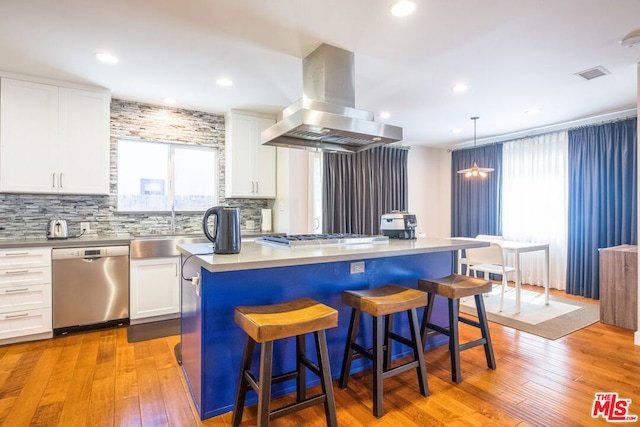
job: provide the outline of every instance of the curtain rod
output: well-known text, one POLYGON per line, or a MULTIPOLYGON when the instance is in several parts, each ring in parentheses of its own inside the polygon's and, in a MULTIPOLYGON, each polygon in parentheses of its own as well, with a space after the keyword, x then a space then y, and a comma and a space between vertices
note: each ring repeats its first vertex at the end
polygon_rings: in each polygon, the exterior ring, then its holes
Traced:
MULTIPOLYGON (((477 140, 476 146, 485 146, 551 133, 576 129, 582 127, 590 126, 629 119, 637 117, 637 108, 623 110, 616 112, 603 114, 586 118, 569 121, 525 130, 502 135, 483 138, 477 140)), ((465 142, 446 149, 450 152, 470 148, 473 142, 465 142)))
POLYGON ((569 128, 567 129, 568 131, 586 128, 589 127, 602 125, 607 124, 614 123, 627 120, 634 118, 638 118, 636 117, 638 116, 635 115, 631 116, 612 119, 601 122, 592 124, 586 124, 569 128))

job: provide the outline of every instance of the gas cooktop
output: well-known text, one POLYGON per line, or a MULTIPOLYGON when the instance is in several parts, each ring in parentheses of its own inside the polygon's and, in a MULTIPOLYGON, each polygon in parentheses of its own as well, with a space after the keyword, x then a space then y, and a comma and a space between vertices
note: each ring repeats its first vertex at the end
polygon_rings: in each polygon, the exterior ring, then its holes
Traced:
POLYGON ((300 246, 333 245, 361 244, 376 243, 386 243, 389 239, 387 236, 377 235, 352 234, 348 233, 337 233, 335 234, 310 234, 288 235, 270 235, 264 236, 256 241, 260 243, 272 245, 293 247, 300 246))

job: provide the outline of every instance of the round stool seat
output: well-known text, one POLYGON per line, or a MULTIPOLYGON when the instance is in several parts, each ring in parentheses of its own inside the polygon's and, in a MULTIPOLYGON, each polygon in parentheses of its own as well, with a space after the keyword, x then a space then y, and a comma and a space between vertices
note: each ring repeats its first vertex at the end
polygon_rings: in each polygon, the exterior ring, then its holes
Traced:
POLYGON ((338 312, 334 309, 309 298, 301 298, 284 303, 259 306, 239 306, 235 308, 234 320, 247 334, 257 342, 274 341, 280 339, 336 327, 338 323, 338 312))
POLYGON ((382 316, 425 306, 427 302, 427 296, 425 292, 392 284, 388 284, 372 289, 343 291, 342 298, 343 303, 356 309, 374 316, 382 316))

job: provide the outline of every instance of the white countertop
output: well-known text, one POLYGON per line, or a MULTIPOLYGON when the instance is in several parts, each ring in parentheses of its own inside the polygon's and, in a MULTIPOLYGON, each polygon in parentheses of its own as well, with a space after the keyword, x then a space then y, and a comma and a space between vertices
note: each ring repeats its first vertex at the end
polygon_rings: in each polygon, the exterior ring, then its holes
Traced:
POLYGON ((65 239, 46 239, 45 237, 39 238, 14 238, 0 239, 0 249, 26 248, 33 247, 49 247, 53 248, 66 247, 82 247, 108 245, 128 245, 133 238, 128 235, 100 235, 96 236, 72 237, 65 239))
POLYGON ((240 254, 227 255, 213 254, 211 243, 185 244, 178 245, 178 251, 185 256, 193 256, 202 267, 211 272, 216 272, 244 270, 310 264, 356 260, 429 253, 488 246, 489 242, 473 240, 442 238, 419 238, 415 240, 402 240, 390 239, 388 243, 364 244, 353 244, 337 246, 330 245, 291 247, 280 247, 268 246, 253 242, 242 242, 240 254))
MULTIPOLYGON (((161 234, 137 235, 125 234, 99 235, 88 235, 80 237, 72 236, 65 239, 48 239, 44 237, 12 238, 0 238, 0 249, 26 248, 33 247, 49 247, 53 248, 70 247, 82 247, 106 245, 127 245, 134 241, 147 241, 151 242, 156 241, 165 240, 169 241, 174 240, 178 241, 182 238, 193 238, 207 241, 203 233, 186 233, 184 234, 169 234, 165 235, 161 234)), ((242 239, 250 240, 263 235, 259 234, 242 233, 242 239)))

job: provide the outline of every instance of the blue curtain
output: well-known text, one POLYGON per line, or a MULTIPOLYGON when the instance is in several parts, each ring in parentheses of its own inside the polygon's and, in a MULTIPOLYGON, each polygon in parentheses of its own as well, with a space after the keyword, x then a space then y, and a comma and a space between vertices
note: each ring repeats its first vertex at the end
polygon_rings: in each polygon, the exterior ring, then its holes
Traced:
POLYGON ((452 184, 451 211, 451 232, 453 237, 474 237, 479 234, 502 235, 501 219, 502 155, 502 144, 497 144, 479 147, 474 149, 457 150, 452 153, 452 163, 451 180, 452 184), (473 166, 474 161, 481 167, 494 168, 494 172, 489 172, 487 177, 466 178, 463 174, 457 174, 458 170, 466 169, 473 166))
POLYGON ((637 117, 617 122, 577 129, 569 131, 569 154, 568 158, 569 180, 567 293, 595 299, 599 299, 599 260, 598 249, 625 244, 637 244, 637 117))

